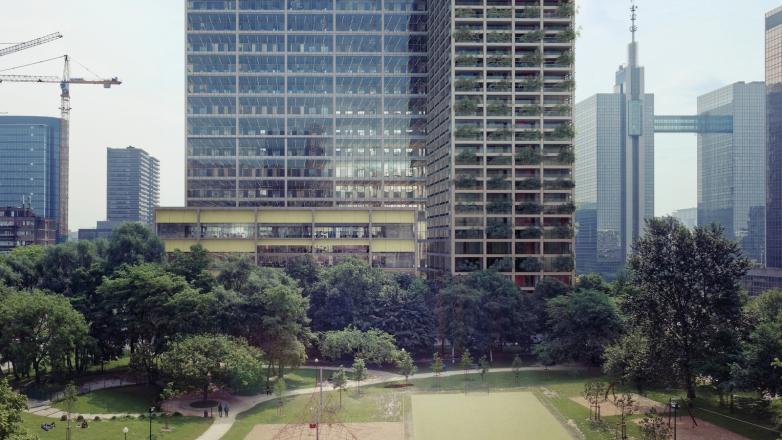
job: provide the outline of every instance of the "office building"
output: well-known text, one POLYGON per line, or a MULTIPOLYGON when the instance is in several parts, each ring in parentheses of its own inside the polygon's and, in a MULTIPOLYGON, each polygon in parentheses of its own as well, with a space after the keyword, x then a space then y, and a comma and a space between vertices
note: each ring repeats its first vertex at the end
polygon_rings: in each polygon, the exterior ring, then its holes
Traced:
POLYGON ((766 96, 766 128, 767 132, 766 147, 767 170, 766 177, 767 187, 766 200, 766 261, 768 267, 782 268, 782 5, 766 14, 765 23, 765 40, 766 64, 765 68, 766 96))
POLYGON ((57 225, 54 220, 38 216, 28 205, 21 207, 6 207, 0 208, 0 253, 12 251, 14 248, 34 245, 46 246, 55 244, 57 239, 57 225))
POLYGON ((674 211, 671 216, 675 218, 680 222, 686 227, 691 230, 695 228, 698 224, 698 208, 686 208, 674 211))
POLYGON ((126 148, 107 148, 107 222, 115 225, 127 222, 139 222, 149 225, 153 224, 154 216, 154 209, 159 203, 159 161, 141 149, 130 146, 126 148))
POLYGON ((765 263, 765 214, 766 192, 765 173, 766 167, 765 86, 763 82, 739 82, 698 97, 698 117, 724 116, 733 119, 732 133, 698 133, 698 224, 702 226, 714 223, 722 226, 726 237, 739 243, 747 257, 761 265, 765 263))
POLYGON ((0 116, 0 206, 29 206, 37 217, 51 219, 57 224, 56 228, 58 239, 65 240, 68 232, 67 213, 68 198, 67 191, 67 167, 62 167, 61 123, 60 118, 23 116, 0 116))
POLYGON ((573 277, 573 179, 572 120, 574 43, 574 4, 569 1, 537 0, 457 0, 454 7, 450 1, 435 0, 430 3, 429 30, 429 93, 427 109, 427 271, 434 276, 465 274, 474 270, 493 268, 509 276, 524 290, 532 289, 544 275, 570 284, 573 277))
POLYGON ((577 207, 576 268, 578 273, 598 273, 607 278, 613 278, 622 267, 632 251, 632 246, 642 233, 646 219, 654 216, 654 135, 655 129, 654 94, 645 93, 644 68, 639 65, 638 46, 633 31, 633 39, 628 48, 628 63, 618 69, 613 93, 598 94, 576 104, 576 165, 575 176, 578 183, 575 194, 577 207))
POLYGON ((375 208, 371 209, 349 208, 157 208, 155 216, 156 233, 165 242, 166 252, 178 249, 188 253, 191 245, 200 244, 217 259, 232 254, 240 254, 250 257, 260 265, 267 267, 285 267, 286 261, 302 255, 311 255, 322 264, 331 265, 350 257, 363 260, 375 267, 394 272, 415 273, 417 268, 416 244, 417 210, 413 208, 375 208))

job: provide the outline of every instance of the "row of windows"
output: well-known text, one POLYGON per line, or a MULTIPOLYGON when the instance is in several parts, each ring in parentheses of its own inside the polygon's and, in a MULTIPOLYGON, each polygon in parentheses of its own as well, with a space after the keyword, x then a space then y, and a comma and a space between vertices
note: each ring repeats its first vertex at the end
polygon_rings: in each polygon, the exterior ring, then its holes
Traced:
MULTIPOLYGON (((329 32, 333 31, 344 32, 350 31, 357 32, 427 32, 427 16, 423 14, 394 14, 390 15, 372 14, 323 14, 300 13, 296 14, 288 14, 286 23, 286 15, 280 14, 239 14, 238 31, 282 31, 286 30, 290 32, 329 32)), ((188 31, 237 31, 237 26, 235 14, 221 14, 189 13, 187 20, 188 31)))
MULTIPOLYGON (((385 53, 402 52, 406 53, 427 52, 427 37, 419 35, 389 35, 383 36, 373 35, 287 35, 287 51, 301 53, 329 53, 334 51, 341 52, 380 52, 382 47, 385 53)), ((239 35, 239 41, 238 46, 234 35, 226 34, 190 34, 188 38, 188 51, 195 52, 236 52, 238 47, 238 51, 259 53, 284 52, 286 47, 286 37, 282 35, 239 35)))
POLYGON ((188 118, 188 135, 207 136, 233 136, 237 134, 248 136, 273 136, 277 135, 312 136, 327 136, 331 135, 357 137, 394 136, 424 136, 426 132, 426 119, 386 119, 381 130, 381 119, 359 118, 339 118, 335 121, 330 118, 309 118, 288 118, 286 128, 286 120, 278 118, 267 118, 239 119, 238 131, 236 125, 236 121, 232 118, 188 118))
MULTIPOLYGON (((354 238, 359 239, 368 238, 371 230, 371 238, 410 239, 414 238, 413 225, 407 224, 389 224, 373 225, 370 229, 369 225, 347 225, 343 224, 329 225, 317 225, 295 224, 257 224, 257 238, 304 238, 333 239, 354 238)), ((158 224, 158 234, 163 238, 235 238, 248 239, 253 237, 254 224, 202 224, 199 229, 198 225, 191 223, 174 223, 170 224, 158 224)))
MULTIPOLYGON (((410 77, 346 77, 314 76, 291 77, 287 78, 287 88, 285 78, 281 76, 269 77, 240 77, 238 92, 242 94, 282 94, 286 93, 293 94, 330 94, 334 93, 347 94, 414 94, 421 95, 426 93, 426 78, 410 77)), ((188 92, 192 94, 212 93, 225 94, 237 94, 236 77, 192 76, 188 76, 188 92)))
MULTIPOLYGON (((283 56, 253 56, 241 55, 238 60, 238 71, 242 73, 379 73, 388 73, 392 74, 409 73, 426 74, 426 57, 404 56, 387 56, 383 59, 379 56, 337 56, 289 55, 287 59, 283 56)), ((237 71, 236 57, 227 55, 190 55, 188 59, 188 73, 233 73, 237 71)), ((375 48, 366 52, 377 52, 375 48)))
MULTIPOLYGON (((334 155, 338 157, 373 156, 423 158, 424 140, 384 139, 370 139, 364 140, 320 138, 287 138, 287 156, 330 156, 334 155)), ((214 138, 188 138, 188 156, 236 156, 237 152, 236 141, 232 139, 214 138)), ((250 139, 239 139, 238 156, 285 156, 286 150, 286 138, 252 138, 250 139)))
MULTIPOLYGON (((287 8, 291 10, 335 10, 358 11, 378 11, 383 10, 391 12, 408 11, 419 11, 423 12, 427 10, 427 0, 287 0, 287 8)), ((239 10, 282 10, 286 8, 286 0, 280 0, 224 0, 188 0, 188 9, 192 11, 200 10, 205 11, 220 11, 235 10, 238 5, 239 10)))

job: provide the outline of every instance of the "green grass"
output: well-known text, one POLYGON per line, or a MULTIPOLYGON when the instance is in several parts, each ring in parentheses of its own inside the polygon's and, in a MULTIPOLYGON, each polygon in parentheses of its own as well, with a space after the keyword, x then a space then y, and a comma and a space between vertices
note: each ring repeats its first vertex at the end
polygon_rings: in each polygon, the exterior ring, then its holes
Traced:
POLYGON ((555 417, 546 409, 532 392, 501 392, 489 393, 416 394, 412 396, 412 413, 415 437, 430 440, 454 440, 527 438, 545 440, 572 440, 571 436, 555 417))
MULTIPOLYGON (((76 423, 72 421, 72 440, 106 440, 111 439, 124 440, 122 432, 123 427, 129 427, 128 440, 147 440, 149 436, 149 420, 123 419, 114 420, 90 421, 87 429, 77 428, 76 423)), ((169 422, 172 432, 161 432, 165 421, 161 418, 152 419, 152 430, 155 440, 193 440, 205 431, 211 424, 211 420, 191 417, 170 417, 169 422)), ((23 414, 23 422, 28 431, 36 435, 42 440, 61 440, 65 438, 66 423, 49 418, 28 414, 23 414), (57 426, 51 431, 45 432, 39 427, 44 423, 51 423, 54 420, 57 426)))
MULTIPOLYGON (((83 395, 79 395, 71 411, 73 414, 113 414, 136 413, 145 413, 150 406, 156 401, 160 391, 157 387, 153 387, 145 385, 135 385, 94 391, 83 395)), ((61 409, 65 409, 65 404, 61 401, 52 404, 52 406, 61 409)))
MULTIPOLYGON (((285 373, 286 388, 290 390, 302 388, 314 387, 318 373, 318 369, 304 368, 301 368, 285 373)), ((324 379, 330 377, 331 371, 324 370, 324 379)))

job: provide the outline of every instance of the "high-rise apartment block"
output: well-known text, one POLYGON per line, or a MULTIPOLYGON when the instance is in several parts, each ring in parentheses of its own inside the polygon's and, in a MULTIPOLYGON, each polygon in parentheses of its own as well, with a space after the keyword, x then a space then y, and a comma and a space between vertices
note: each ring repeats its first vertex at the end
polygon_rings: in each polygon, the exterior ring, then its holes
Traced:
POLYGON ((765 86, 763 82, 739 82, 698 97, 698 116, 702 119, 718 117, 729 117, 732 121, 731 133, 698 133, 698 224, 702 226, 714 223, 722 226, 727 237, 739 243, 747 257, 759 264, 765 264, 765 205, 766 201, 765 166, 766 161, 765 86))
POLYGON ((117 224, 125 222, 140 222, 151 226, 154 221, 154 209, 159 203, 159 161, 141 149, 130 146, 126 148, 107 148, 107 221, 112 224, 117 224))
MULTIPOLYGON (((67 237, 68 228, 67 209, 68 200, 67 193, 62 184, 63 174, 61 167, 61 122, 60 118, 21 116, 0 116, 0 207, 16 207, 29 206, 37 217, 55 220, 58 239, 63 240, 67 237)), ((67 170, 64 176, 67 180, 67 170)))
POLYGON ((46 218, 36 215, 32 209, 27 205, 20 207, 0 207, 0 253, 7 252, 19 247, 34 245, 46 246, 55 244, 57 237, 57 223, 52 219, 46 218))
POLYGON ((614 277, 632 251, 632 247, 643 231, 645 220, 654 216, 654 95, 645 93, 644 70, 638 63, 638 45, 634 37, 628 48, 628 63, 616 72, 615 93, 595 95, 576 105, 576 194, 578 232, 576 240, 576 259, 578 273, 598 273, 608 278, 614 277))
POLYGON ((767 132, 766 145, 767 152, 766 159, 767 171, 766 176, 767 188, 766 199, 766 255, 767 267, 782 268, 782 5, 766 14, 765 23, 765 43, 766 63, 765 67, 766 97, 766 128, 767 132))
POLYGON ((570 283, 572 276, 572 132, 574 5, 568 0, 461 0, 455 2, 416 0, 188 0, 187 11, 187 207, 258 207, 262 212, 282 208, 350 209, 413 208, 419 212, 420 245, 426 229, 426 261, 419 246, 419 265, 433 275, 450 275, 493 266, 530 289, 545 274, 570 283))

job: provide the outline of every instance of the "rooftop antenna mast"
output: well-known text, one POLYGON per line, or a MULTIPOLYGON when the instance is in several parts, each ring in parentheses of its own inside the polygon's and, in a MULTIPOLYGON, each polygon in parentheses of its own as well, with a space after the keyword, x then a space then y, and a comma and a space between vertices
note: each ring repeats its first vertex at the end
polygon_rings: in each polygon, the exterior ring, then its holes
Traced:
POLYGON ((638 6, 636 5, 634 0, 631 0, 631 25, 630 29, 632 36, 632 42, 636 42, 635 38, 637 30, 638 32, 638 27, 636 23, 637 17, 638 6))

